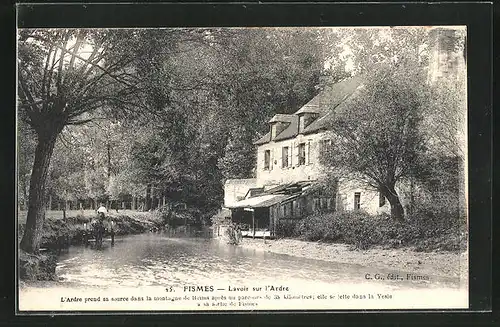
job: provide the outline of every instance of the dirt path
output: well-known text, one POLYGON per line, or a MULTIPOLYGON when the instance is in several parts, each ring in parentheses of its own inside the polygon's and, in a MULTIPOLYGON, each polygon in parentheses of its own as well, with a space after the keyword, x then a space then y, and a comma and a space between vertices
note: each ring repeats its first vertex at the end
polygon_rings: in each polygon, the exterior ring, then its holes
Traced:
POLYGON ((419 273, 434 276, 438 276, 467 279, 468 263, 468 257, 466 252, 461 253, 445 252, 418 252, 411 248, 391 249, 376 248, 367 250, 352 250, 348 245, 313 242, 309 242, 291 239, 268 240, 245 238, 240 245, 246 248, 313 259, 343 263, 356 264, 364 266, 395 270, 414 273, 419 273))

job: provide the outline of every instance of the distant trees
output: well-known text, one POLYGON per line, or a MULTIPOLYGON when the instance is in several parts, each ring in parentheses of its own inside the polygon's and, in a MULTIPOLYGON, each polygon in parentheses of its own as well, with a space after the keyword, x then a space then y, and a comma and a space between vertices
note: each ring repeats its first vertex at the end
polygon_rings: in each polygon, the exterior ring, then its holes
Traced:
POLYGON ((231 31, 224 36, 225 47, 217 55, 218 66, 214 76, 217 86, 215 96, 220 99, 225 116, 228 139, 223 156, 219 161, 219 167, 223 170, 224 178, 247 178, 252 176, 252 169, 256 160, 253 142, 269 131, 267 121, 276 113, 293 113, 316 94, 325 56, 321 43, 321 34, 316 30, 286 28, 288 29, 252 29, 231 31))
POLYGON ((256 156, 254 146, 250 143, 253 139, 255 134, 248 131, 245 126, 239 126, 234 128, 230 133, 227 144, 225 148, 225 155, 218 160, 218 166, 225 178, 248 178, 253 177, 253 173, 255 168, 256 156))
MULTIPOLYGON (((20 120, 19 165, 19 194, 29 204, 26 231, 20 247, 27 252, 37 252, 43 219, 46 195, 74 201, 78 198, 118 200, 131 197, 134 209, 138 198, 143 198, 146 210, 163 200, 184 201, 205 212, 216 209, 223 199, 223 179, 251 177, 255 163, 254 141, 268 131, 267 121, 276 113, 293 113, 316 94, 320 76, 328 72, 336 79, 371 70, 373 85, 360 90, 359 102, 332 122, 332 130, 343 137, 344 143, 334 145, 344 148, 343 156, 334 157, 329 166, 353 162, 351 173, 361 175, 386 194, 394 209, 395 218, 401 218, 401 209, 396 198, 391 202, 393 184, 412 172, 414 160, 420 150, 422 114, 434 113, 443 122, 449 122, 463 99, 446 84, 429 95, 422 87, 422 75, 409 68, 403 69, 403 60, 411 61, 418 72, 423 72, 427 57, 425 47, 426 33, 421 30, 340 30, 287 28, 251 29, 203 28, 199 29, 117 30, 54 29, 50 30, 20 30, 19 35, 19 116, 20 120), (388 71, 381 68, 383 63, 401 67, 388 71), (373 163, 381 173, 374 175, 373 163), (441 105, 447 112, 436 110, 441 105)), ((459 125, 450 125, 445 129, 435 125, 440 142, 453 139, 459 125)))

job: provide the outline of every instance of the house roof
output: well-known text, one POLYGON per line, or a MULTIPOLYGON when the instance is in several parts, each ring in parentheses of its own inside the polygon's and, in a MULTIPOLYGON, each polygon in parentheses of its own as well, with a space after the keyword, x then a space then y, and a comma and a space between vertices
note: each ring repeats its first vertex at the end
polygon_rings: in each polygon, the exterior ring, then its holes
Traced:
MULTIPOLYGON (((317 105, 316 108, 319 117, 303 130, 304 134, 315 132, 326 127, 326 123, 328 120, 328 116, 332 114, 340 105, 346 105, 349 99, 361 86, 364 80, 362 75, 359 75, 335 84, 326 86, 323 91, 322 91, 305 106, 298 110, 296 114, 301 112, 302 109, 312 102, 317 105)), ((308 108, 313 108, 310 104, 308 108)))
POLYGON ((310 181, 303 181, 301 182, 296 182, 279 185, 264 192, 267 194, 289 194, 303 191, 306 187, 311 185, 313 183, 310 181))
POLYGON ((271 133, 269 132, 267 133, 262 137, 258 140, 254 142, 255 145, 259 145, 264 144, 270 142, 271 138, 271 133))
POLYGON ((312 183, 309 180, 304 182, 300 182, 284 184, 277 186, 255 196, 250 197, 246 199, 235 202, 226 207, 232 209, 239 208, 260 208, 267 207, 290 200, 299 196, 304 193, 307 189, 312 183))
MULTIPOLYGON (((358 75, 333 84, 326 84, 320 92, 312 99, 298 110, 292 115, 277 114, 268 122, 289 122, 288 128, 286 128, 273 139, 276 141, 292 138, 298 135, 298 118, 300 114, 307 113, 313 113, 318 114, 318 118, 303 130, 303 134, 313 133, 322 129, 326 128, 328 117, 339 105, 343 104, 357 91, 364 81, 364 75, 358 75)), ((259 145, 267 143, 271 141, 270 131, 253 144, 259 145)))
POLYGON ((298 132, 298 116, 294 115, 289 115, 291 116, 291 120, 288 126, 275 137, 274 140, 275 141, 283 140, 289 138, 296 136, 298 132))
POLYGON ((281 202, 293 196, 289 195, 279 194, 268 194, 266 195, 258 196, 235 202, 235 203, 227 207, 231 209, 238 208, 257 208, 268 207, 281 202))
POLYGON ((294 115, 288 114, 276 114, 270 121, 269 119, 269 123, 282 122, 290 123, 294 118, 294 115))

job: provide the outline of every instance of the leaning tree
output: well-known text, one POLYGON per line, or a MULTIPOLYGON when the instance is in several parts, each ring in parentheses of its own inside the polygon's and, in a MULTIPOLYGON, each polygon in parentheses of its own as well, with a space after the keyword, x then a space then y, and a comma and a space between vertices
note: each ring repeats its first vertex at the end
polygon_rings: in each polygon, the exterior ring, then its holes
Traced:
POLYGON ((100 108, 113 104, 127 103, 132 95, 138 91, 140 83, 128 67, 135 57, 133 52, 129 50, 134 40, 133 35, 124 36, 124 31, 55 29, 49 30, 20 30, 18 37, 18 117, 27 123, 36 134, 36 146, 29 188, 29 202, 25 232, 20 245, 22 250, 33 253, 38 251, 45 214, 44 206, 46 184, 50 161, 57 138, 65 126, 84 124, 90 120, 89 114, 100 108))
POLYGON ((396 186, 402 179, 411 177, 418 172, 418 163, 420 155, 425 152, 426 144, 423 131, 423 114, 428 105, 428 88, 425 74, 415 66, 402 64, 386 68, 382 68, 366 77, 365 81, 346 102, 335 109, 327 124, 332 134, 332 142, 321 159, 331 173, 344 179, 350 179, 363 182, 377 190, 389 201, 391 209, 391 217, 397 220, 404 220, 404 210, 399 197, 396 186))

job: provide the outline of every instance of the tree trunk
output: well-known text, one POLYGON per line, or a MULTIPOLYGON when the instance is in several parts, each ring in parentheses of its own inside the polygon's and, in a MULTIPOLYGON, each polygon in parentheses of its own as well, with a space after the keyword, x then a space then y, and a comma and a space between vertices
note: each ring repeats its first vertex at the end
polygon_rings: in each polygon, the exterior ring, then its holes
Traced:
POLYGON ((35 152, 34 162, 30 182, 28 209, 26 224, 26 228, 20 244, 20 248, 25 251, 33 254, 38 252, 40 243, 45 216, 45 194, 47 177, 51 158, 58 133, 58 130, 53 130, 45 137, 38 135, 38 140, 35 152))
POLYGON ((28 200, 28 196, 27 184, 25 178, 22 179, 23 197, 23 211, 27 210, 28 200))
POLYGON ((415 198, 415 194, 414 178, 412 177, 410 177, 410 198, 409 213, 410 219, 413 215, 414 211, 415 198))
POLYGON ((110 179, 111 173, 111 147, 108 139, 107 146, 107 170, 108 184, 110 179))
POLYGON ((381 193, 386 197, 390 204, 391 210, 391 218, 398 221, 404 221, 404 209, 401 203, 398 195, 395 189, 395 185, 382 185, 380 188, 381 193))
POLYGON ((151 209, 151 187, 152 186, 148 185, 146 187, 146 193, 145 202, 144 211, 147 211, 151 209))

